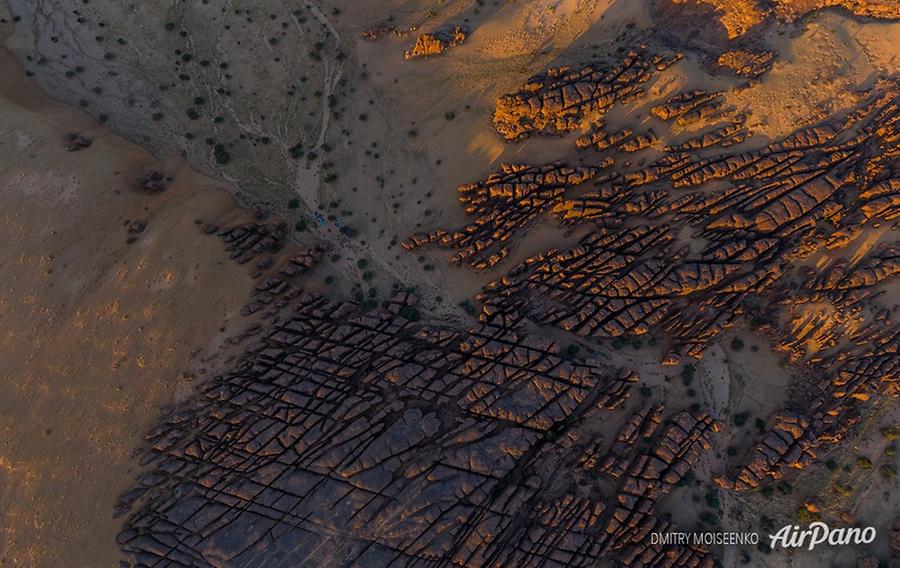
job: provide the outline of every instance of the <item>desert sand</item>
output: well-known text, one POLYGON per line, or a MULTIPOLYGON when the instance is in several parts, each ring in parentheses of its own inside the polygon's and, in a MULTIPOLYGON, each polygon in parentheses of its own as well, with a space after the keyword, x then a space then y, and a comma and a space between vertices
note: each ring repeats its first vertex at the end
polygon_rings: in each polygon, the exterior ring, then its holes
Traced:
POLYGON ((223 223, 243 218, 224 184, 192 172, 182 161, 168 160, 162 168, 175 179, 164 192, 154 196, 138 189, 136 179, 144 168, 161 166, 156 156, 106 130, 80 111, 50 99, 30 83, 18 63, 4 50, 0 55, 0 249, 0 564, 19 567, 115 566, 120 555, 116 540, 122 521, 112 517, 119 496, 130 488, 141 469, 133 456, 150 427, 159 420, 163 410, 190 397, 195 381, 224 365, 229 358, 220 341, 253 285, 247 270, 227 261, 220 241, 202 234, 195 220, 223 223), (76 152, 65 151, 65 134, 76 131, 94 140, 90 147, 76 152), (139 234, 128 228, 135 222, 146 225, 139 234))
POLYGON ((677 566, 849 566, 900 558, 896 445, 898 380, 897 139, 897 13, 888 2, 711 0, 304 0, 291 4, 141 3, 8 0, 0 62, 0 471, 0 562, 15 566, 104 566, 117 564, 276 565, 389 567, 428 562, 437 566, 660 565, 677 556, 677 566), (878 527, 875 545, 803 552, 750 547, 651 547, 645 533, 652 530, 759 530, 816 520, 878 527), (165 190, 146 190, 137 180, 151 169, 165 190), (72 132, 91 144, 67 151, 72 132))

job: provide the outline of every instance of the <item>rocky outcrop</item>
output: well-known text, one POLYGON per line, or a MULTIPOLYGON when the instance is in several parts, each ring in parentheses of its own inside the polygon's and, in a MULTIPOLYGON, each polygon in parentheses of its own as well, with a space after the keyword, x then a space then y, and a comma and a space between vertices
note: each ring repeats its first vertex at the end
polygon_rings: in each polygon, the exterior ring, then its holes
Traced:
POLYGON ((768 14, 765 4, 757 0, 671 0, 672 4, 699 5, 707 5, 714 10, 719 19, 728 39, 735 39, 745 34, 755 26, 765 21, 768 14))
POLYGON ((662 103, 651 108, 651 113, 661 120, 679 119, 684 124, 698 119, 702 115, 708 115, 718 109, 720 104, 718 100, 723 93, 718 92, 710 93, 706 91, 697 89, 683 92, 674 95, 662 103))
POLYGON ((299 275, 311 269, 318 261, 323 251, 319 247, 302 252, 290 258, 284 266, 280 269, 281 274, 289 278, 295 276, 299 275))
POLYGON ((772 51, 763 51, 759 52, 746 50, 732 50, 723 53, 718 57, 716 62, 719 67, 725 68, 738 75, 749 78, 756 78, 764 74, 771 68, 775 61, 776 53, 772 51))
POLYGON ((462 26, 457 25, 451 30, 440 30, 436 32, 420 34, 417 38, 415 45, 404 53, 404 60, 416 59, 429 57, 442 54, 451 48, 461 44, 467 39, 467 33, 462 26))
MULTIPOLYGON (((649 451, 637 451, 621 468, 622 458, 616 460, 617 468, 612 472, 622 475, 612 512, 608 518, 600 544, 605 554, 616 554, 624 566, 654 566, 661 565, 713 567, 713 560, 704 547, 652 544, 648 536, 652 532, 668 532, 672 525, 658 517, 653 510, 653 503, 670 492, 694 466, 701 454, 711 448, 711 436, 722 429, 722 425, 707 414, 682 412, 670 419, 649 451)), ((649 419, 639 414, 626 425, 619 437, 636 434, 635 423, 649 419)))
POLYGON ((535 134, 551 135, 562 134, 575 130, 584 124, 597 121, 615 102, 634 96, 655 71, 661 70, 678 60, 679 56, 663 57, 650 55, 642 51, 632 51, 620 64, 611 66, 599 65, 589 66, 576 70, 565 67, 553 69, 531 78, 519 92, 503 96, 498 99, 493 117, 493 124, 498 133, 510 142, 535 134))
POLYGON ((65 135, 65 149, 70 152, 80 151, 81 150, 89 147, 92 145, 93 139, 87 137, 78 132, 72 132, 65 135))
POLYGON ((137 181, 141 189, 154 193, 158 193, 166 189, 166 184, 165 186, 166 179, 165 177, 160 171, 149 169, 142 172, 139 176, 137 181))
MULTIPOLYGON (((625 371, 611 374, 592 361, 567 361, 555 342, 515 332, 518 320, 501 315, 466 333, 417 324, 402 315, 414 299, 409 293, 397 297, 398 307, 362 312, 357 307, 303 292, 283 280, 277 264, 254 295, 267 295, 266 333, 252 325, 236 341, 253 341, 239 366, 205 385, 196 401, 151 432, 143 462, 150 467, 135 489, 122 497, 121 511, 132 511, 119 540, 138 563, 211 563, 223 558, 232 563, 298 563, 337 531, 354 537, 340 555, 348 561, 368 565, 382 563, 370 555, 407 559, 442 558, 449 563, 483 567, 495 561, 531 565, 545 559, 549 549, 561 565, 593 565, 603 558, 618 558, 626 566, 650 555, 690 559, 676 565, 707 565, 704 549, 648 548, 634 528, 661 522, 652 509, 654 498, 666 494, 709 445, 708 437, 717 427, 705 414, 679 414, 657 433, 664 409, 656 406, 642 415, 641 435, 654 441, 651 449, 621 455, 625 466, 617 499, 605 503, 584 489, 592 474, 581 468, 573 469, 587 482, 568 489, 558 484, 560 466, 576 459, 605 415, 620 407, 635 374, 625 371)), ((248 227, 227 232, 235 243, 247 238, 248 227)))
MULTIPOLYGON (((465 186, 463 201, 475 221, 457 232, 438 230, 411 238, 407 247, 436 243, 459 250, 453 261, 479 268, 493 267, 507 256, 513 238, 543 216, 572 227, 591 222, 591 231, 573 248, 537 253, 485 287, 479 298, 486 314, 522 312, 534 320, 589 337, 639 336, 657 330, 676 340, 668 361, 683 355, 699 356, 707 344, 742 318, 752 301, 778 302, 785 292, 778 284, 792 276, 790 265, 826 247, 832 250, 860 234, 862 224, 896 220, 898 204, 895 158, 882 150, 897 141, 897 84, 884 80, 855 111, 836 116, 758 149, 740 152, 724 151, 747 136, 741 122, 735 121, 669 147, 669 154, 643 168, 625 173, 578 175, 579 183, 591 178, 590 187, 565 189, 576 184, 516 184, 516 176, 533 171, 526 166, 512 167, 482 183, 465 186), (691 253, 681 238, 685 230, 691 231, 693 241, 707 243, 691 253)), ((660 120, 681 119, 718 100, 721 94, 685 90, 651 109, 660 120)), ((630 131, 608 134, 600 121, 576 145, 607 150, 617 144, 622 150, 644 147, 650 140, 640 141, 630 131)), ((852 275, 865 289, 894 274, 894 261, 878 251, 852 275)), ((805 327, 821 335, 817 342, 824 345, 826 333, 836 336, 859 318, 858 310, 845 312, 823 324, 805 327)), ((806 288, 810 303, 822 295, 816 288, 806 288)), ((599 166, 611 167, 613 160, 605 157, 599 166)), ((797 345, 804 344, 803 336, 794 330, 797 345)))
POLYGON ((500 171, 480 182, 459 187, 459 199, 469 214, 475 216, 475 220, 462 230, 450 232, 440 230, 414 235, 402 244, 408 250, 434 243, 446 248, 459 249, 452 262, 480 269, 494 266, 509 254, 515 232, 528 229, 540 216, 562 200, 567 189, 582 184, 595 176, 599 169, 594 167, 573 167, 558 163, 537 167, 503 164, 500 171))
POLYGON ((241 264, 248 262, 255 257, 262 254, 276 252, 282 248, 287 234, 287 225, 282 222, 266 224, 252 222, 246 224, 224 228, 220 230, 218 234, 226 244, 226 249, 230 254, 230 259, 241 264))
POLYGON ((750 462, 736 475, 734 480, 717 477, 716 482, 720 487, 742 491, 755 489, 768 478, 780 479, 788 468, 801 469, 812 463, 816 455, 814 450, 815 444, 814 439, 809 432, 809 420, 801 415, 790 413, 783 413, 775 416, 772 424, 753 450, 750 462))
POLYGON ((677 154, 699 150, 712 147, 719 147, 724 148, 747 140, 748 134, 742 122, 737 122, 716 127, 697 136, 689 138, 679 143, 668 146, 665 150, 677 154))
POLYGON ((858 16, 891 20, 900 19, 900 7, 893 0, 774 0, 774 13, 779 18, 794 21, 811 12, 830 7, 838 7, 858 16))
POLYGON ((682 5, 688 8, 707 6, 713 10, 729 40, 736 40, 762 24, 773 21, 781 21, 794 22, 815 11, 831 7, 838 7, 858 16, 894 20, 900 18, 900 7, 892 0, 775 0, 771 2, 764 2, 760 0, 669 0, 676 6, 682 5))

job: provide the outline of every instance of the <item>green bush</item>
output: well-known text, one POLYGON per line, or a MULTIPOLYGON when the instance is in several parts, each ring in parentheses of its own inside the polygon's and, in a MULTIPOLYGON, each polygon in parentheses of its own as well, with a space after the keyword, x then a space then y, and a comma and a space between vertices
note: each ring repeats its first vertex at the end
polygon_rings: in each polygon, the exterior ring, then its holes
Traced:
POLYGON ((738 427, 743 427, 747 422, 751 416, 750 411, 744 411, 734 415, 733 420, 734 425, 738 427))
POLYGON ((220 143, 216 143, 214 147, 214 156, 217 163, 221 165, 226 165, 231 161, 231 157, 224 145, 220 143))

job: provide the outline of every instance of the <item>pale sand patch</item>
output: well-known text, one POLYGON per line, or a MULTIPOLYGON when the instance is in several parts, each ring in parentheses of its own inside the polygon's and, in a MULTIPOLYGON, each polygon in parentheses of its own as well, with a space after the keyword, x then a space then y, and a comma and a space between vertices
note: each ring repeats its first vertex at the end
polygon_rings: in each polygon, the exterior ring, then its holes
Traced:
POLYGON ((203 359, 218 352, 226 320, 238 321, 237 313, 254 284, 245 269, 228 261, 219 238, 204 236, 194 219, 221 223, 241 217, 225 188, 177 163, 166 164, 166 172, 176 178, 169 189, 155 196, 137 190, 134 181, 141 168, 160 165, 150 153, 109 133, 80 112, 44 97, 28 80, 12 58, 3 51, 0 60, 0 270, 0 565, 26 567, 115 566, 120 555, 115 540, 122 521, 112 517, 118 497, 132 487, 140 470, 132 456, 150 427, 160 418, 160 407, 187 399, 196 385, 190 377, 208 375, 219 363, 203 359), (95 139, 91 147, 71 154, 63 149, 64 133, 77 130, 95 139), (134 244, 126 244, 128 220, 148 223, 134 244))
POLYGON ((779 56, 772 69, 759 82, 748 88, 729 91, 725 96, 727 102, 748 113, 747 126, 750 131, 773 139, 784 137, 798 128, 819 122, 829 115, 855 105, 860 98, 859 89, 870 86, 876 75, 896 70, 896 58, 900 51, 900 44, 888 41, 900 32, 900 23, 870 22, 864 25, 837 13, 825 12, 812 19, 798 38, 772 33, 769 39, 779 56))

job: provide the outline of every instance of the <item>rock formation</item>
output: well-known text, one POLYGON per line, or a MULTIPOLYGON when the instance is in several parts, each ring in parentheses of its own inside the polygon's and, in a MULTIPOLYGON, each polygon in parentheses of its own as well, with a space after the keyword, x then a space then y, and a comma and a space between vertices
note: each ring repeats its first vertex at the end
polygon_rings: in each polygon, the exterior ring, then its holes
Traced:
POLYGON ((92 139, 85 136, 78 132, 71 132, 66 135, 65 140, 65 147, 67 151, 74 152, 90 147, 93 141, 92 139))
MULTIPOLYGON (((556 341, 519 332, 523 320, 513 314, 498 314, 470 331, 457 331, 416 323, 403 316, 417 299, 401 291, 382 308, 370 310, 311 294, 288 282, 296 270, 312 268, 319 250, 288 255, 281 263, 269 263, 245 314, 250 325, 228 341, 246 346, 246 355, 232 370, 204 384, 196 401, 170 416, 148 436, 142 463, 148 468, 135 489, 121 498, 120 512, 130 515, 118 541, 140 564, 299 563, 326 547, 334 563, 382 566, 422 562, 476 566, 503 564, 542 566, 550 555, 559 566, 588 566, 609 558, 625 565, 712 566, 712 556, 702 547, 648 545, 646 531, 672 528, 655 512, 654 501, 668 493, 690 471, 721 425, 703 411, 675 413, 667 418, 663 404, 643 405, 626 423, 615 442, 608 447, 595 437, 599 427, 622 409, 638 376, 632 371, 604 366, 594 360, 565 357, 556 341), (617 486, 614 498, 606 500, 590 488, 600 474, 617 486), (592 451, 605 461, 585 459, 592 451), (349 535, 335 542, 333 534, 349 535)), ((279 240, 280 225, 249 223, 218 230, 236 262, 271 249, 279 240)))
POLYGON ((494 128, 507 140, 515 141, 533 134, 555 135, 573 131, 587 122, 596 121, 615 103, 638 93, 641 85, 651 78, 653 73, 664 69, 679 59, 678 55, 669 57, 650 56, 643 51, 632 51, 619 65, 594 65, 575 70, 565 67, 551 69, 530 79, 519 92, 503 96, 497 101, 493 119, 494 128))
POLYGON ((467 34, 462 26, 457 25, 451 30, 441 30, 431 33, 424 33, 419 35, 414 46, 409 50, 404 53, 404 59, 408 60, 428 57, 442 54, 451 48, 461 44, 466 40, 467 34))

